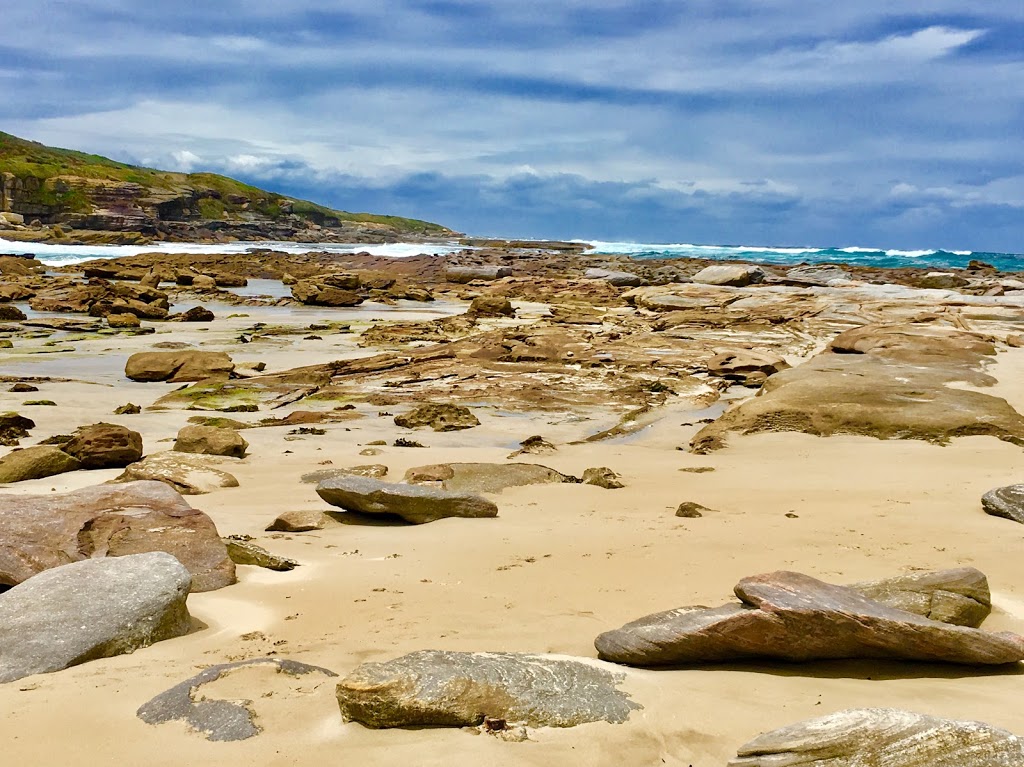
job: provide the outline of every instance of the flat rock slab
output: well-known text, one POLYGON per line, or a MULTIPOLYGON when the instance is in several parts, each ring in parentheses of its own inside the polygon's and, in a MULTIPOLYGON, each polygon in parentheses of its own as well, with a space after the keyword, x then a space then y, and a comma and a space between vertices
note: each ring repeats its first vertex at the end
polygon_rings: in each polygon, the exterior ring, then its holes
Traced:
POLYGON ((509 653, 470 653, 427 650, 412 653, 385 663, 364 663, 337 684, 337 696, 343 719, 375 728, 431 726, 478 726, 487 718, 536 727, 570 727, 590 722, 624 723, 632 711, 642 708, 616 687, 625 677, 595 662, 545 656, 509 653))
POLYGON ((128 484, 95 486, 71 492, 40 495, 0 494, 0 585, 15 585, 51 568, 91 558, 116 557, 155 551, 167 552, 177 558, 192 576, 192 591, 214 590, 235 582, 235 570, 213 522, 205 513, 191 507, 179 493, 159 482, 134 482, 128 484))
MULTIPOLYGON (((284 674, 297 680, 313 675, 336 677, 335 673, 327 669, 284 659, 270 657, 232 663, 215 665, 159 694, 138 709, 137 716, 148 724, 156 725, 172 721, 183 721, 194 731, 203 734, 209 741, 238 741, 253 737, 262 732, 250 700, 224 700, 212 699, 200 693, 202 687, 238 670, 264 666, 268 674, 284 674)), ((261 690, 253 690, 253 698, 260 697, 261 690)))
POLYGON ((984 494, 982 498, 982 506, 985 512, 991 515, 1007 519, 1024 524, 1024 484, 1018 484, 994 489, 984 494))
POLYGON ((33 674, 53 672, 88 661, 128 653, 158 641, 184 635, 191 628, 191 619, 185 604, 192 580, 187 569, 174 557, 161 551, 144 554, 73 562, 41 573, 0 595, 0 683, 10 682, 33 674))
POLYGON ((419 524, 450 517, 482 518, 497 517, 498 508, 493 502, 474 494, 451 492, 436 487, 390 483, 369 477, 347 476, 323 481, 317 487, 317 494, 329 504, 351 512, 366 514, 398 516, 408 522, 419 524))
POLYGON ((645 284, 644 278, 636 274, 628 272, 598 268, 592 268, 586 270, 584 274, 585 279, 603 280, 615 286, 628 287, 637 287, 645 284))
POLYGON ((990 590, 986 575, 975 568, 966 567, 939 571, 914 573, 875 581, 850 584, 851 588, 869 598, 895 608, 927 617, 941 622, 978 628, 992 610, 990 590))
POLYGON ((866 767, 871 764, 889 767, 1017 767, 1024 764, 1024 740, 1007 731, 979 722, 949 720, 895 709, 853 709, 802 722, 761 735, 740 748, 737 757, 729 762, 730 767, 866 767))
POLYGON ((464 463, 450 463, 409 469, 406 473, 406 480, 412 482, 440 481, 441 487, 445 490, 453 492, 496 493, 510 487, 523 486, 536 484, 573 483, 579 480, 542 465, 530 464, 464 463))
POLYGON ((238 487, 239 483, 234 476, 221 468, 241 461, 236 458, 187 453, 175 451, 165 451, 148 455, 142 460, 127 466, 125 471, 111 482, 116 483, 150 480, 164 483, 183 495, 200 495, 224 488, 238 487))
POLYGON ((512 268, 505 266, 499 266, 482 265, 478 266, 449 266, 445 272, 446 281, 463 284, 476 280, 492 281, 513 275, 512 268))
POLYGON ((237 565, 245 565, 256 566, 276 571, 289 571, 300 565, 297 561, 278 555, 273 554, 265 549, 253 543, 244 536, 229 536, 223 539, 230 558, 237 565))
POLYGON ((698 283, 712 285, 741 287, 765 281, 766 273, 762 268, 752 265, 743 265, 723 264, 721 265, 712 265, 704 268, 692 276, 693 282, 698 283))
POLYGON ((713 608, 691 607, 653 614, 601 635, 594 642, 602 659, 637 666, 682 665, 762 658, 797 662, 830 659, 876 658, 978 665, 1012 664, 1024 659, 1024 638, 1008 632, 994 633, 942 623, 871 600, 852 588, 831 585, 799 573, 783 571, 742 579, 734 590, 742 603, 713 608))

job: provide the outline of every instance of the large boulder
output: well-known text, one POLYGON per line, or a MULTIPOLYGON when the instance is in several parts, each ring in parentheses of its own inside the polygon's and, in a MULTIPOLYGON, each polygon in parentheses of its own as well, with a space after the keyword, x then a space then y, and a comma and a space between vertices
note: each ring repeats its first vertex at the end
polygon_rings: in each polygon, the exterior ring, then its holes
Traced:
POLYGON ((173 383, 198 381, 219 376, 229 376, 234 369, 234 365, 227 353, 208 351, 185 350, 164 352, 142 352, 131 355, 126 364, 125 375, 132 380, 143 382, 168 381, 173 383))
POLYGON ((479 421, 469 408, 461 406, 448 404, 425 403, 406 413, 394 417, 395 424, 404 428, 417 428, 429 426, 435 431, 445 432, 471 428, 480 425, 479 421))
POLYGON ((32 674, 51 672, 96 659, 129 653, 158 641, 187 634, 191 627, 191 619, 185 603, 192 582, 189 572, 175 557, 162 551, 134 555, 74 562, 42 572, 0 595, 0 683, 10 682, 32 674))
POLYGON ((736 264, 709 265, 692 276, 693 282, 697 283, 722 286, 744 287, 753 284, 762 282, 767 275, 759 266, 736 264))
POLYGON ((512 268, 505 266, 497 266, 482 265, 478 266, 448 266, 445 272, 445 279, 449 282, 464 284, 475 280, 492 281, 512 275, 512 268))
POLYGON ((294 298, 304 304, 308 305, 334 307, 353 307, 363 302, 363 296, 351 290, 346 290, 328 285, 321 285, 311 281, 300 281, 292 286, 291 291, 294 298))
POLYGON ((0 459, 0 484, 43 478, 79 469, 81 465, 79 461, 56 446, 48 445, 41 445, 21 449, 17 449, 0 459))
POLYGON ((516 311, 509 299, 505 296, 493 295, 476 296, 472 301, 468 310, 468 315, 475 317, 515 317, 516 311))
POLYGON ((474 494, 451 492, 435 487, 390 483, 368 477, 346 476, 323 481, 317 487, 317 493, 327 503, 350 512, 365 514, 396 516, 410 523, 421 524, 449 517, 484 518, 497 516, 498 508, 493 502, 474 494))
POLYGON ((0 304, 0 321, 5 321, 5 322, 26 320, 28 318, 22 310, 15 306, 7 304, 0 304))
POLYGON ((45 570, 90 558, 115 557, 162 550, 176 557, 192 574, 192 591, 208 591, 235 583, 234 567, 212 520, 203 512, 193 508, 174 490, 159 482, 135 482, 124 485, 102 485, 69 492, 40 495, 0 494, 0 585, 16 585, 45 570))
POLYGON ((29 436, 29 430, 35 428, 35 422, 28 418, 13 412, 7 413, 0 413, 0 445, 11 446, 17 446, 21 438, 29 436))
POLYGON ((1011 664, 1024 659, 1024 638, 1012 633, 989 633, 976 629, 942 623, 871 600, 852 588, 831 585, 802 574, 784 571, 742 579, 734 590, 741 602, 716 608, 690 607, 654 614, 600 635, 595 642, 600 658, 639 667, 733 661, 757 658, 791 661, 862 658, 876 658, 978 665, 1011 664))
POLYGON ((993 516, 1000 517, 1024 524, 1024 484, 1016 484, 994 489, 984 494, 982 498, 982 507, 985 512, 993 516))
POLYGON ((438 481, 444 490, 455 492, 496 493, 510 487, 538 484, 567 483, 575 483, 577 479, 544 466, 533 464, 461 463, 452 463, 412 468, 407 471, 405 477, 406 481, 422 484, 438 481))
POLYGON ((585 279, 601 280, 618 287, 638 287, 645 284, 645 280, 639 275, 629 272, 611 270, 600 268, 590 268, 585 271, 584 276, 585 279))
POLYGON ((642 708, 616 687, 624 677, 591 661, 521 654, 420 651, 383 663, 364 663, 337 684, 337 697, 344 721, 355 721, 374 728, 439 726, 458 727, 480 725, 487 719, 535 727, 569 727, 596 721, 619 723, 626 721, 633 710, 642 708))
POLYGON ((949 720, 895 709, 858 709, 847 710, 805 721, 763 734, 741 747, 728 767, 867 767, 872 764, 887 767, 1014 767, 1024 764, 1024 740, 1007 731, 979 722, 949 720))
POLYGON ((200 425, 191 425, 182 428, 178 433, 173 450, 180 452, 198 454, 205 454, 241 458, 245 456, 249 444, 235 429, 200 425))
POLYGON ((992 606, 990 589, 986 576, 979 570, 968 567, 947 570, 915 573, 879 580, 850 584, 850 588, 854 589, 868 598, 898 609, 924 616, 940 622, 977 628, 991 612, 992 606))
POLYGON ((62 445, 62 450, 78 459, 83 469, 122 468, 142 458, 143 450, 143 442, 140 434, 121 425, 106 423, 99 423, 78 429, 72 440, 62 445))
POLYGON ((184 453, 176 451, 164 451, 149 455, 142 460, 128 466, 123 473, 111 481, 116 483, 152 480, 164 483, 183 495, 199 495, 209 493, 219 489, 236 487, 240 484, 234 476, 221 468, 240 459, 184 453))

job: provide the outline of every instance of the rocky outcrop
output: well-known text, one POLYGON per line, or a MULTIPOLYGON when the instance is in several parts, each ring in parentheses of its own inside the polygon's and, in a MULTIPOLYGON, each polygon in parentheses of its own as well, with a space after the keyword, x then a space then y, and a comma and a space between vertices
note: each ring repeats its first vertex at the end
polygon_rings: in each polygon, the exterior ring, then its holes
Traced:
POLYGON ((364 663, 337 684, 337 696, 343 719, 377 728, 439 726, 458 727, 479 725, 490 719, 533 727, 570 727, 596 721, 623 723, 639 706, 617 687, 623 676, 593 662, 525 654, 419 651, 385 663, 364 663))
POLYGON ((1024 763, 1024 740, 1007 731, 979 722, 957 721, 893 709, 858 709, 843 711, 791 725, 759 736, 741 747, 728 767, 866 767, 871 764, 888 767, 1015 767, 1024 763))
POLYGON ((231 474, 221 468, 239 460, 232 458, 184 453, 173 451, 164 451, 149 455, 142 460, 128 466, 123 473, 111 481, 116 483, 154 480, 166 484, 182 495, 200 495, 224 488, 238 487, 238 480, 231 474))
POLYGON ((984 494, 982 498, 982 508, 988 514, 1024 524, 1024 484, 1017 484, 994 489, 984 494))
POLYGON ((454 431, 471 428, 481 425, 479 421, 469 408, 457 405, 445 404, 426 403, 416 407, 407 413, 395 416, 394 421, 396 425, 405 428, 412 428, 429 427, 438 432, 454 431))
POLYGON ((327 503, 350 512, 365 514, 394 516, 416 525, 450 517, 480 518, 497 517, 498 509, 493 502, 474 494, 451 492, 435 487, 390 483, 366 477, 348 476, 324 481, 317 486, 317 493, 327 503))
POLYGON ((190 425, 179 430, 173 449, 179 452, 244 458, 249 444, 235 429, 210 426, 196 425, 190 425))
POLYGON ((914 613, 940 622, 978 628, 991 612, 992 606, 989 585, 985 574, 975 568, 965 567, 939 571, 915 573, 874 581, 851 584, 848 586, 869 598, 900 610, 914 613))
POLYGON ((123 426, 107 423, 100 423, 79 428, 71 440, 61 446, 64 451, 77 459, 83 469, 123 468, 132 463, 141 459, 143 452, 143 442, 140 434, 123 426))
POLYGON ((851 274, 840 267, 827 265, 806 265, 789 269, 786 273, 786 281, 800 285, 825 286, 834 280, 851 280, 851 274))
POLYGON ((827 659, 877 658, 977 665, 1012 664, 1024 659, 1024 638, 1010 633, 990 633, 971 628, 945 624, 873 601, 852 588, 831 585, 799 573, 785 571, 742 579, 734 591, 742 602, 716 608, 688 607, 651 615, 599 636, 595 644, 602 659, 638 666, 684 665, 758 658, 800 662, 827 659))
POLYGON ((0 595, 0 683, 13 681, 32 674, 53 672, 88 661, 132 652, 155 642, 183 635, 191 629, 191 619, 185 603, 191 584, 190 574, 174 556, 160 552, 156 552, 69 563, 43 572, 0 595))
POLYGON ((748 386, 761 386, 767 377, 789 368, 789 364, 780 355, 752 350, 725 352, 715 355, 708 363, 708 374, 748 386))
POLYGON ((722 264, 706 267, 692 276, 693 282, 710 285, 741 287, 762 282, 767 275, 761 267, 750 265, 722 264))
POLYGON ((104 485, 63 493, 48 493, 44 495, 0 495, 0 585, 16 585, 45 570, 85 559, 120 556, 162 550, 176 557, 192 574, 192 591, 209 591, 234 583, 234 567, 211 519, 203 512, 193 508, 174 490, 158 482, 136 482, 125 485, 104 485))
POLYGON ((125 375, 132 380, 143 382, 167 381, 172 383, 201 381, 213 377, 230 375, 235 367, 227 353, 218 352, 185 350, 165 352, 142 352, 131 355, 126 364, 125 375))

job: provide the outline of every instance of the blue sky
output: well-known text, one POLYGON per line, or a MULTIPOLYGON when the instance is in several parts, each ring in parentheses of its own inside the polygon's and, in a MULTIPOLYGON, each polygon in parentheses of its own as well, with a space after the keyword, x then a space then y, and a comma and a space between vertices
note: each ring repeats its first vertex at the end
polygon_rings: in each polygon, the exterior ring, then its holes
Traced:
POLYGON ((818 0, 349 0, 179 0, 170 4, 119 0, 6 0, 0 37, 0 129, 28 138, 167 169, 215 171, 344 209, 392 213, 433 220, 472 234, 665 242, 892 247, 1024 251, 1024 7, 1020 0, 948 1, 825 3, 818 0))

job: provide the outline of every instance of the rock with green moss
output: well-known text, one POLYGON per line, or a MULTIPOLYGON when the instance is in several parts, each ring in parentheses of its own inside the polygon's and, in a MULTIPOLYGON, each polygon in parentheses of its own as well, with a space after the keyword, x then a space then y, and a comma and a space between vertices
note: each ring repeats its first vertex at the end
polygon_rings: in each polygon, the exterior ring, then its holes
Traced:
POLYGON ((65 452, 57 446, 41 445, 12 451, 0 460, 0 483, 13 483, 27 480, 44 478, 80 469, 81 465, 79 460, 65 452))

